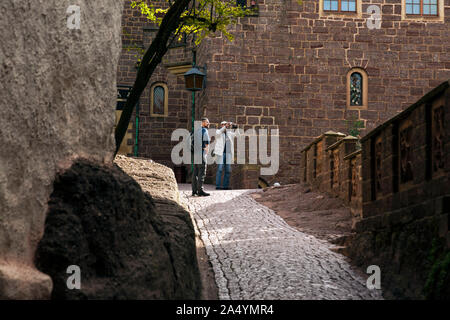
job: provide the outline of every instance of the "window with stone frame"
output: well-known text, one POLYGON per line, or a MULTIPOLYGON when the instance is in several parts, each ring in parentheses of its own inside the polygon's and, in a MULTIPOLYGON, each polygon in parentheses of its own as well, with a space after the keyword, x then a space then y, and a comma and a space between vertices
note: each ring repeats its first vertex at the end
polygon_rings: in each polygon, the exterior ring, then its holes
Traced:
POLYGON ((368 105, 368 78, 367 74, 364 69, 360 68, 351 68, 347 74, 347 108, 352 109, 366 109, 368 105))
POLYGON ((162 83, 156 83, 151 86, 151 108, 150 112, 151 116, 156 117, 164 117, 168 116, 168 88, 166 84, 162 83))
POLYGON ((405 9, 406 15, 419 16, 438 16, 438 1, 440 0, 405 0, 405 9))
POLYGON ((363 102, 363 78, 360 72, 353 72, 350 76, 350 105, 353 106, 361 106, 363 102))
POLYGON ((351 12, 356 13, 357 11, 357 5, 356 0, 323 0, 323 11, 328 12, 351 12))
POLYGON ((161 86, 157 86, 152 90, 154 91, 153 94, 154 97, 153 102, 153 112, 156 114, 164 114, 164 99, 165 91, 163 87, 161 86))

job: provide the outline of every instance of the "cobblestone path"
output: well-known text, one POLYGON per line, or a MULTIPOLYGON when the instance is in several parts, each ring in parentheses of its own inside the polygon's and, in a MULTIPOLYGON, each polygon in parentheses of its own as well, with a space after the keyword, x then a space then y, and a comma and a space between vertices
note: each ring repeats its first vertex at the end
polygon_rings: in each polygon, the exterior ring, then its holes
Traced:
POLYGON ((211 193, 211 197, 192 197, 190 185, 179 185, 181 196, 192 212, 214 270, 216 282, 219 289, 219 300, 259 299, 380 299, 382 294, 377 290, 366 289, 366 280, 353 271, 342 255, 328 249, 333 245, 298 231, 290 226, 270 209, 253 200, 248 194, 259 190, 243 190, 217 191, 211 186, 206 186, 206 191, 211 193))

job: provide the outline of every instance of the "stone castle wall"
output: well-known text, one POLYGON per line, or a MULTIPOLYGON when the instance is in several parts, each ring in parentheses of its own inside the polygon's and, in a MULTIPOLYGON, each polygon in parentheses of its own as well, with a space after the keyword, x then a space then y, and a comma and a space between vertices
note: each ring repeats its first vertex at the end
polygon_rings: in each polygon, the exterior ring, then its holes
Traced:
POLYGON ((333 132, 324 133, 303 151, 300 170, 301 180, 316 189, 333 194, 347 202, 352 211, 355 235, 349 244, 348 253, 360 266, 378 265, 383 273, 383 289, 387 298, 424 298, 449 297, 448 260, 450 256, 450 158, 450 130, 448 125, 450 113, 450 83, 445 81, 401 113, 385 122, 361 139, 362 149, 355 151, 356 140, 339 137, 333 132))
POLYGON ((355 230, 357 234, 350 252, 360 263, 369 261, 380 266, 385 274, 385 285, 389 295, 403 298, 418 297, 449 299, 450 278, 448 274, 448 265, 450 257, 450 171, 450 129, 448 125, 450 118, 450 82, 444 82, 413 105, 366 136, 362 140, 362 220, 356 224, 355 230))
POLYGON ((362 1, 361 12, 365 12, 370 4, 377 4, 382 10, 382 28, 370 30, 365 23, 369 15, 363 13, 359 15, 345 14, 340 15, 321 13, 320 1, 305 0, 301 6, 295 1, 258 0, 259 16, 242 18, 233 30, 235 41, 229 42, 224 36, 205 40, 204 46, 208 47, 209 56, 204 60, 208 65, 208 86, 202 106, 213 123, 224 117, 248 127, 280 128, 280 169, 277 179, 284 183, 298 182, 297 168, 300 150, 323 132, 330 130, 348 132, 345 120, 360 119, 364 120, 367 132, 404 109, 434 87, 450 77, 449 36, 450 2, 445 0, 445 18, 428 21, 402 20, 401 0, 371 1, 362 1), (348 108, 346 99, 347 73, 354 67, 362 68, 368 74, 368 105, 363 108, 348 108))
MULTIPOLYGON (((301 5, 297 1, 259 0, 257 15, 239 18, 239 23, 230 29, 235 38, 231 43, 221 34, 205 39, 198 50, 197 64, 207 66, 207 84, 205 90, 196 95, 196 118, 206 115, 214 125, 225 119, 239 123, 243 129, 254 128, 280 129, 280 170, 276 176, 263 177, 268 181, 286 183, 299 182, 297 171, 301 150, 324 131, 348 132, 347 121, 362 120, 365 126, 362 135, 398 113, 450 76, 450 31, 450 0, 444 0, 439 17, 425 20, 419 18, 411 19, 402 15, 402 0, 362 1, 357 14, 330 14, 322 11, 320 0, 304 0, 301 5), (347 75, 352 68, 359 68, 367 74, 367 104, 361 107, 347 107, 347 75), (369 29, 366 21, 371 16, 365 13, 370 4, 379 5, 382 21, 380 29, 369 29)), ((188 41, 188 46, 170 50, 166 60, 151 80, 149 86, 156 81, 165 81, 169 87, 169 117, 163 119, 149 116, 149 92, 144 93, 141 103, 142 114, 139 141, 140 156, 156 158, 168 164, 167 139, 174 127, 185 127, 190 122, 191 96, 183 87, 183 78, 170 75, 169 66, 184 60, 187 65, 192 59, 188 41)), ((123 24, 130 33, 142 34, 146 23, 135 11, 127 9, 123 24)), ((134 58, 123 52, 118 82, 130 83, 135 73, 134 58)), ((259 174, 244 174, 245 168, 236 166, 235 177, 240 179, 233 183, 238 187, 257 187, 259 174)))

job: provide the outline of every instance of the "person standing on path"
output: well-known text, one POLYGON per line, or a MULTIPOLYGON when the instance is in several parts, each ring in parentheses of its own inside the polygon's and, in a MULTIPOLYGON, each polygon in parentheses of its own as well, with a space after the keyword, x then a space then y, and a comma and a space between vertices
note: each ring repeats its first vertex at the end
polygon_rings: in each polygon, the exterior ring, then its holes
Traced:
MULTIPOLYGON (((198 141, 199 143, 201 140, 201 150, 202 152, 201 163, 194 163, 193 167, 192 186, 192 196, 198 195, 199 196, 207 196, 211 195, 203 190, 203 185, 206 174, 207 166, 207 156, 209 148, 210 140, 208 130, 210 124, 208 118, 202 118, 202 128, 197 130, 194 134, 194 143, 198 141)), ((197 151, 194 145, 194 153, 197 151)), ((195 153, 194 158, 195 160, 195 153)))
POLYGON ((231 170, 231 165, 234 155, 234 138, 240 135, 239 130, 234 131, 230 129, 236 129, 239 127, 237 125, 230 122, 222 121, 220 129, 216 130, 216 141, 215 145, 214 152, 217 158, 216 162, 218 165, 216 176, 216 190, 229 190, 229 181, 231 170), (221 186, 222 180, 222 173, 224 170, 223 182, 223 186, 221 186))

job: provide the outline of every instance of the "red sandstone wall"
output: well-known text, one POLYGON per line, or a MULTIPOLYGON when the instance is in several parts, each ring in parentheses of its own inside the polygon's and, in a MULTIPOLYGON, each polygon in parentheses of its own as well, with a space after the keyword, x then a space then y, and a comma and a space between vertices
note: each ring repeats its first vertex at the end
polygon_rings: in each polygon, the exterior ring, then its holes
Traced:
MULTIPOLYGON (((219 34, 214 38, 205 39, 198 52, 198 64, 207 66, 207 88, 197 95, 197 118, 206 114, 214 124, 224 119, 239 122, 245 128, 278 128, 280 132, 280 170, 278 176, 265 178, 283 183, 299 182, 298 169, 301 149, 322 133, 329 130, 347 132, 345 120, 356 117, 365 121, 367 132, 404 109, 438 84, 450 77, 450 0, 445 0, 445 20, 432 22, 406 21, 401 19, 401 0, 363 1, 362 12, 373 2, 382 9, 382 29, 369 30, 366 24, 367 14, 363 13, 360 18, 353 15, 332 16, 319 14, 319 0, 304 0, 301 6, 294 0, 259 0, 259 16, 241 18, 239 24, 233 27, 234 41, 230 42, 219 34), (361 67, 368 73, 368 109, 349 110, 346 105, 346 74, 353 67, 361 67)), ((155 81, 166 81, 169 87, 169 117, 163 119, 150 117, 149 111, 149 89, 145 92, 141 101, 140 156, 149 157, 167 164, 170 154, 168 138, 175 127, 186 127, 190 119, 191 95, 184 90, 182 78, 169 74, 163 63, 152 78, 149 86, 155 81)), ((124 30, 134 35, 142 45, 149 45, 151 38, 149 33, 141 30, 147 23, 136 10, 126 9, 123 22, 124 30)), ((131 84, 135 77, 134 57, 124 50, 118 75, 118 84, 131 84)), ((192 61, 190 47, 171 48, 164 64, 192 61)), ((235 168, 236 178, 249 176, 245 180, 234 182, 235 186, 256 187, 255 174, 243 175, 238 173, 242 168, 235 168)))
POLYGON ((234 29, 235 41, 231 43, 222 37, 207 39, 203 45, 208 47, 208 86, 202 106, 210 118, 215 119, 220 115, 244 124, 248 127, 279 127, 281 136, 280 165, 279 179, 283 182, 298 182, 299 151, 315 137, 328 130, 347 132, 345 120, 355 117, 365 120, 368 131, 398 113, 440 83, 450 77, 450 35, 449 31, 450 13, 450 1, 445 1, 445 22, 429 22, 401 21, 401 0, 363 1, 362 12, 373 2, 382 8, 382 25, 380 30, 368 30, 366 23, 367 14, 362 14, 362 18, 355 18, 351 15, 332 17, 319 15, 319 0, 305 0, 301 6, 295 1, 259 0, 259 17, 240 18, 240 23, 234 29), (368 74, 368 108, 364 110, 348 110, 346 106, 346 76, 351 67, 363 67, 368 74))

